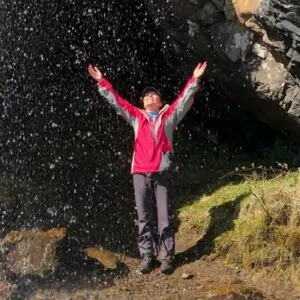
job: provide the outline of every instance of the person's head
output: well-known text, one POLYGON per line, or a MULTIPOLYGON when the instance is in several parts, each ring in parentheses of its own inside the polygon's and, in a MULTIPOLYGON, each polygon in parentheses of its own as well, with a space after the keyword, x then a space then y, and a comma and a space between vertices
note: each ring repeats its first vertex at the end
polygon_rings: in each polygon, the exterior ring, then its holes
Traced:
POLYGON ((143 91, 141 97, 142 104, 145 110, 148 111, 159 111, 163 104, 160 92, 156 89, 154 87, 148 86, 143 91))

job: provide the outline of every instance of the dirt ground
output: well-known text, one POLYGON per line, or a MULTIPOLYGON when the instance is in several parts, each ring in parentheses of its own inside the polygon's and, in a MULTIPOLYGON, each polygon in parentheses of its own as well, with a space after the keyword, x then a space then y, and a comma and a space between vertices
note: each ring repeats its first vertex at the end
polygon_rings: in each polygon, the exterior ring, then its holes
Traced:
POLYGON ((190 232, 188 233, 180 229, 176 236, 177 246, 176 269, 172 275, 162 275, 157 268, 147 275, 140 274, 137 270, 139 258, 123 257, 123 267, 115 271, 100 271, 95 270, 87 273, 77 272, 71 275, 50 280, 29 278, 14 282, 4 281, 0 284, 0 299, 30 299, 34 300, 41 299, 79 300, 114 299, 190 299, 241 300, 245 299, 256 300, 264 299, 269 300, 287 300, 300 299, 300 291, 293 287, 289 286, 283 281, 272 281, 268 278, 256 281, 244 270, 224 266, 221 262, 211 256, 195 251, 195 245, 201 246, 201 239, 199 245, 199 236, 190 232))

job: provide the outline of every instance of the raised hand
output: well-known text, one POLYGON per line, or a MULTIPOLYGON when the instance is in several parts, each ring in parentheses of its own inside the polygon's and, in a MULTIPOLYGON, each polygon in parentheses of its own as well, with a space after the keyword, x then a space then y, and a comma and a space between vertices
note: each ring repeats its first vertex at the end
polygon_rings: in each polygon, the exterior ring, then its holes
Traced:
POLYGON ((193 72, 194 77, 197 79, 198 79, 204 74, 207 67, 207 63, 206 61, 203 63, 199 63, 196 67, 193 72))
POLYGON ((93 66, 90 64, 88 67, 88 72, 91 77, 97 81, 100 81, 102 78, 103 77, 101 72, 97 67, 93 66))

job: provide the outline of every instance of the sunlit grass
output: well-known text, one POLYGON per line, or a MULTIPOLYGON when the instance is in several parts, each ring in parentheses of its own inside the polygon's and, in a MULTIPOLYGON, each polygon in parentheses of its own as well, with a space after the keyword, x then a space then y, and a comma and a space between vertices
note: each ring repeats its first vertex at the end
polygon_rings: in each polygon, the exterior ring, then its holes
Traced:
POLYGON ((182 207, 180 210, 180 214, 183 218, 189 215, 189 223, 195 226, 201 226, 202 222, 207 222, 207 218, 209 217, 209 210, 214 207, 234 200, 238 196, 248 192, 248 187, 246 182, 243 182, 239 184, 229 184, 221 187, 217 190, 210 194, 205 193, 199 198, 182 207))
MULTIPOLYGON (((300 281, 300 185, 299 172, 285 170, 266 177, 266 173, 261 171, 249 173, 240 181, 233 183, 229 181, 221 184, 216 189, 211 188, 199 190, 199 195, 180 208, 180 219, 184 231, 188 226, 203 237, 214 222, 214 227, 218 226, 216 234, 212 236, 213 248, 210 253, 228 264, 246 268, 257 274, 271 273, 273 277, 284 275, 286 279, 296 283, 300 281), (235 206, 235 215, 229 215, 225 207, 232 202, 235 206), (212 214, 213 210, 218 211, 218 217, 212 214), (227 220, 234 226, 228 227, 227 220), (243 195, 240 202, 234 202, 243 195)), ((218 186, 215 181, 214 185, 218 186)))

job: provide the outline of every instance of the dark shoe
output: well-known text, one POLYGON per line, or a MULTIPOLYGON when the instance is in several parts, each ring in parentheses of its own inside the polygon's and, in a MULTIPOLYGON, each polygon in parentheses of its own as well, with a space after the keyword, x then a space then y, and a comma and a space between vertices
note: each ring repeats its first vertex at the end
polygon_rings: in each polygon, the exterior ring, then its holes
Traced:
POLYGON ((172 273, 173 273, 174 270, 174 266, 172 261, 168 260, 163 260, 161 263, 160 270, 162 274, 164 274, 168 275, 172 273))
POLYGON ((154 257, 150 256, 144 256, 140 264, 139 269, 142 272, 140 273, 146 274, 151 272, 155 266, 155 261, 154 257))

